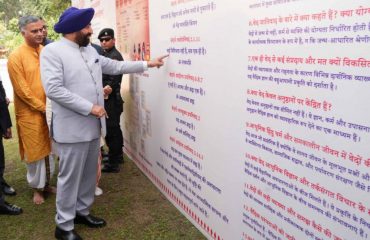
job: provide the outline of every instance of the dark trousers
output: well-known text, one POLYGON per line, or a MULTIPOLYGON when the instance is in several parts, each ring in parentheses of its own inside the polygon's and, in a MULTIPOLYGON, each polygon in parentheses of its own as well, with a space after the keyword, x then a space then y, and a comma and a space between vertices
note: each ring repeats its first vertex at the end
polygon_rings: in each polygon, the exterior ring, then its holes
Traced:
POLYGON ((5 202, 4 197, 2 191, 0 189, 0 205, 4 204, 4 200, 5 202))
POLYGON ((3 139, 1 135, 0 138, 0 185, 2 184, 4 180, 3 175, 4 175, 5 163, 5 157, 4 152, 3 139))
POLYGON ((121 129, 119 125, 117 126, 107 127, 107 133, 105 139, 107 145, 109 149, 108 158, 109 156, 108 165, 114 167, 118 167, 118 164, 122 161, 123 157, 123 153, 122 149, 123 145, 123 138, 121 129))
MULTIPOLYGON (((1 135, 0 137, 0 185, 1 185, 3 181, 3 177, 5 166, 5 160, 4 153, 3 140, 1 135)), ((4 202, 4 199, 3 194, 1 188, 0 191, 0 204, 1 206, 4 202)))

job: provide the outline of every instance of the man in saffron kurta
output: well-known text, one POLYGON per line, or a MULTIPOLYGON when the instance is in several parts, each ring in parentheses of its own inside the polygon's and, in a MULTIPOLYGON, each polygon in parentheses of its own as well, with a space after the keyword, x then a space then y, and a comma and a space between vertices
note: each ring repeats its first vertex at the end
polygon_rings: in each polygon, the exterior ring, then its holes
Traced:
POLYGON ((11 53, 8 59, 8 70, 14 91, 14 101, 16 120, 16 124, 18 132, 21 159, 27 163, 27 180, 29 184, 34 190, 34 196, 33 200, 35 204, 41 204, 44 200, 43 191, 52 191, 48 184, 51 175, 54 169, 54 165, 49 157, 51 150, 51 146, 48 127, 46 121, 45 113, 46 103, 46 96, 42 84, 40 74, 40 63, 39 58, 42 47, 41 45, 43 38, 43 23, 38 17, 28 16, 20 19, 19 23, 20 29, 25 40, 23 44, 11 53))

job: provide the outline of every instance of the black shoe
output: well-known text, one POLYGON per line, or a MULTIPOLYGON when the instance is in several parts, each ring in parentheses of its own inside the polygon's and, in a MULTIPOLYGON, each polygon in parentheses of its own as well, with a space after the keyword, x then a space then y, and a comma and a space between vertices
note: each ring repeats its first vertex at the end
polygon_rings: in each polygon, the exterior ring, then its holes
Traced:
POLYGON ((107 156, 103 157, 102 158, 102 163, 105 164, 109 162, 109 157, 107 156))
POLYGON ((18 215, 22 213, 23 212, 21 208, 15 205, 10 204, 6 202, 2 203, 4 204, 0 204, 0 216, 1 214, 10 215, 18 215))
POLYGON ((0 186, 1 187, 1 191, 5 194, 4 195, 12 196, 16 195, 16 191, 10 186, 5 182, 2 182, 0 186))
POLYGON ((120 170, 119 166, 105 165, 104 166, 101 171, 107 173, 118 173, 120 170))
POLYGON ((82 238, 73 230, 69 231, 65 231, 57 227, 56 226, 55 233, 55 238, 59 240, 82 240, 82 238))
POLYGON ((89 226, 87 227, 96 228, 104 227, 106 224, 105 220, 97 217, 95 217, 89 214, 90 215, 85 216, 77 215, 76 216, 74 220, 74 223, 77 224, 83 224, 89 226))

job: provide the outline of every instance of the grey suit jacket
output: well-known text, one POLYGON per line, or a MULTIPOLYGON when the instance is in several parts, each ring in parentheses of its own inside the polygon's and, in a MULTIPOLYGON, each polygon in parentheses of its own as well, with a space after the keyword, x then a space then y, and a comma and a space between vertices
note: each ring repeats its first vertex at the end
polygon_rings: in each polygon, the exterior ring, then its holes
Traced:
POLYGON ((120 74, 142 72, 147 69, 146 62, 141 62, 117 61, 106 58, 98 54, 92 46, 80 47, 75 43, 63 37, 60 41, 49 44, 41 51, 41 76, 43 84, 47 97, 51 99, 52 107, 52 114, 51 133, 54 140, 60 143, 73 143, 90 141, 105 135, 105 117, 99 119, 90 114, 93 104, 104 106, 102 79, 102 73, 115 75, 120 74))

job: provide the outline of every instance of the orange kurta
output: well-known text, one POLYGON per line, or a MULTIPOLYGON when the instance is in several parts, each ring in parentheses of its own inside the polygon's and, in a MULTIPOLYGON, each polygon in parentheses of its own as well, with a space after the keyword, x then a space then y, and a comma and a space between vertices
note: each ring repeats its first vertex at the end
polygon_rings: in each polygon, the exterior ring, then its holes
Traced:
POLYGON ((45 115, 46 97, 42 84, 40 74, 40 62, 39 58, 42 47, 41 45, 36 49, 29 46, 25 43, 24 43, 11 53, 8 59, 8 70, 14 91, 14 102, 17 128, 19 140, 19 148, 22 161, 25 155, 28 163, 42 159, 51 152, 51 146, 48 128, 45 115))

